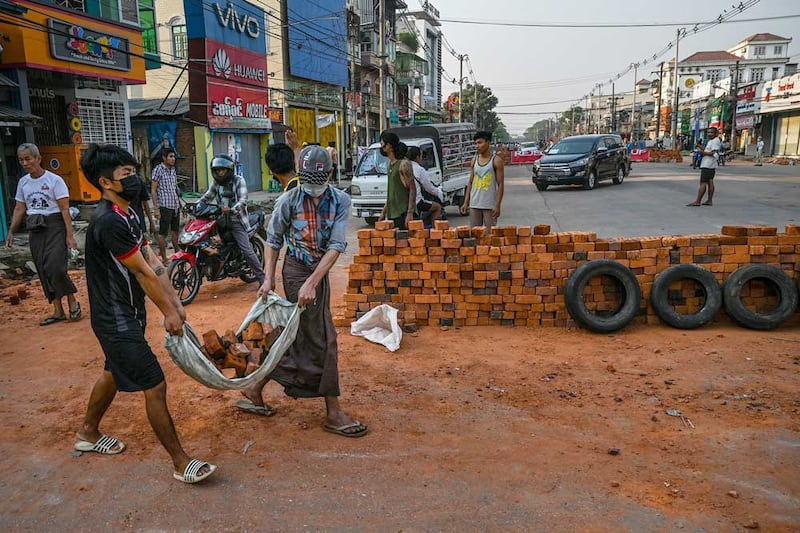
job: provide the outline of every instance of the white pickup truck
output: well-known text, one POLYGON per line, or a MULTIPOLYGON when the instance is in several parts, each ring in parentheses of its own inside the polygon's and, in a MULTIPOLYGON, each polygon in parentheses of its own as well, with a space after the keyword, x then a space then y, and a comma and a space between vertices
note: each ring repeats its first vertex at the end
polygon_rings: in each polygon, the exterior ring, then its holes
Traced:
MULTIPOLYGON (((428 170, 433 183, 442 187, 445 205, 459 206, 463 203, 470 174, 470 169, 475 153, 474 135, 476 130, 474 125, 469 123, 451 123, 393 128, 386 130, 396 134, 405 145, 418 147, 422 155, 422 166, 428 170)), ((369 147, 360 159, 353 177, 350 188, 352 216, 363 218, 370 226, 378 220, 387 198, 387 180, 388 158, 380 154, 380 143, 375 143, 369 147)))

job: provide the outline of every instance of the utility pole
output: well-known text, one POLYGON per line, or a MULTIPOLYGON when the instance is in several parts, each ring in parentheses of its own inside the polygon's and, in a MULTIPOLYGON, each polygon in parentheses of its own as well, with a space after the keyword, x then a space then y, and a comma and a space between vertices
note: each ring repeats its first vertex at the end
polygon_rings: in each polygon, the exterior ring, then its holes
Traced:
POLYGON ((379 63, 380 70, 379 75, 379 99, 379 111, 380 115, 379 120, 379 128, 382 133, 385 129, 385 106, 386 102, 385 87, 385 66, 386 50, 385 46, 386 42, 386 0, 379 0, 379 12, 378 17, 380 26, 379 31, 379 52, 380 56, 379 63))
POLYGON ((656 140, 658 140, 660 135, 661 117, 661 108, 663 89, 663 68, 664 64, 663 60, 660 64, 659 73, 659 84, 657 102, 656 129, 656 140))
POLYGON ((472 122, 477 126, 477 118, 478 96, 478 92, 477 81, 473 78, 474 90, 473 101, 473 105, 472 122))
POLYGON ((459 54, 458 57, 460 66, 459 69, 459 101, 458 105, 459 117, 459 122, 463 122, 462 111, 463 82, 463 63, 465 58, 465 54, 459 54))
POLYGON ((636 140, 636 124, 635 120, 636 114, 637 78, 638 74, 638 63, 634 63, 634 79, 633 96, 631 116, 631 132, 630 141, 633 142, 636 140))
POLYGON ((589 106, 590 98, 588 94, 586 97, 586 105, 583 111, 585 125, 584 134, 588 134, 589 132, 589 106))
POLYGON ((677 146, 678 110, 679 101, 678 84, 678 71, 679 49, 679 43, 682 29, 680 28, 676 30, 676 39, 675 56, 673 70, 673 81, 674 104, 672 112, 672 121, 673 127, 672 126, 673 148, 677 146))
POLYGON ((735 153, 736 149, 735 141, 736 139, 736 126, 735 122, 736 118, 736 111, 738 91, 739 73, 739 62, 737 59, 735 66, 735 73, 732 81, 731 106, 732 104, 731 121, 731 125, 730 144, 732 153, 735 153))
POLYGON ((612 82, 611 108, 611 115, 612 113, 611 122, 611 129, 610 133, 616 132, 616 103, 615 88, 615 84, 616 83, 612 82))
POLYGON ((349 101, 352 112, 351 117, 351 131, 349 140, 350 152, 355 161, 357 151, 357 103, 356 94, 360 92, 360 83, 356 77, 356 66, 355 62, 357 37, 358 33, 358 25, 356 21, 357 15, 352 7, 347 11, 348 29, 348 40, 350 52, 350 90, 349 101))

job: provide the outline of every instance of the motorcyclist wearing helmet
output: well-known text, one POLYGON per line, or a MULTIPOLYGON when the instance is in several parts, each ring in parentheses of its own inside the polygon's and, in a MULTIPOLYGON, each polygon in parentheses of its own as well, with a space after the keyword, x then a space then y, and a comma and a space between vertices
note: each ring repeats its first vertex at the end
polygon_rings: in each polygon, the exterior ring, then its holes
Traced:
POLYGON ((221 208, 223 214, 233 214, 230 218, 230 231, 236 243, 261 284, 264 280, 264 272, 262 263, 258 258, 250 243, 248 235, 249 225, 247 207, 248 190, 244 177, 235 173, 235 164, 232 158, 224 154, 214 156, 210 165, 213 182, 200 201, 207 203, 217 203, 221 208), (226 196, 233 195, 232 206, 226 196))

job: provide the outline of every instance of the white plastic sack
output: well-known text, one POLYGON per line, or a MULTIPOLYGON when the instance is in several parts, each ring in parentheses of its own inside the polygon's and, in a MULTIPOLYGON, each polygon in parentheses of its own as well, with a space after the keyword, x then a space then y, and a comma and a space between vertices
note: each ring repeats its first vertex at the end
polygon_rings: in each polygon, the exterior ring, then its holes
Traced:
POLYGON ((351 324, 351 335, 363 337, 373 342, 384 345, 388 349, 393 352, 399 349, 402 338, 402 331, 399 325, 398 318, 398 310, 386 304, 382 304, 366 313, 356 321, 351 324))
POLYGON ((295 340, 302 308, 282 298, 271 291, 266 302, 258 297, 236 333, 237 337, 254 321, 285 328, 272 346, 263 363, 253 373, 241 378, 227 378, 200 350, 201 342, 187 322, 184 328, 184 336, 173 336, 167 332, 165 346, 170 356, 179 368, 192 378, 209 387, 222 390, 243 390, 265 380, 274 369, 286 351, 295 340))

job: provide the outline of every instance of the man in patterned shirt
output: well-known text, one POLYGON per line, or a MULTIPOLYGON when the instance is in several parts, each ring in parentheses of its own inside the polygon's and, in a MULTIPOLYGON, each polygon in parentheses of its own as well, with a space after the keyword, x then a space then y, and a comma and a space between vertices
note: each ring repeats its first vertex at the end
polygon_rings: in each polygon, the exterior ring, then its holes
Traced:
POLYGON ((154 168, 151 179, 152 197, 155 218, 159 220, 158 243, 160 255, 163 263, 167 264, 166 249, 166 236, 170 232, 173 249, 178 251, 178 236, 180 221, 180 213, 179 192, 177 184, 177 176, 175 167, 176 153, 173 149, 166 148, 161 154, 162 162, 154 168))
MULTIPOLYGON (((326 408, 325 430, 346 437, 361 437, 367 433, 367 427, 343 411, 339 403, 339 386, 337 333, 332 321, 328 273, 346 247, 346 232, 350 206, 349 196, 329 184, 332 172, 332 162, 325 149, 318 146, 309 146, 301 151, 299 158, 299 175, 301 185, 282 194, 276 202, 269 226, 266 255, 266 278, 258 293, 263 299, 276 287, 275 276, 279 253, 285 242, 287 249, 283 263, 282 276, 286 298, 304 307, 295 341, 269 377, 284 386, 287 395, 297 398, 325 397, 326 408)), ((246 411, 269 416, 276 411, 264 403, 262 393, 265 382, 243 392, 249 401, 241 401, 237 405, 246 411)))

